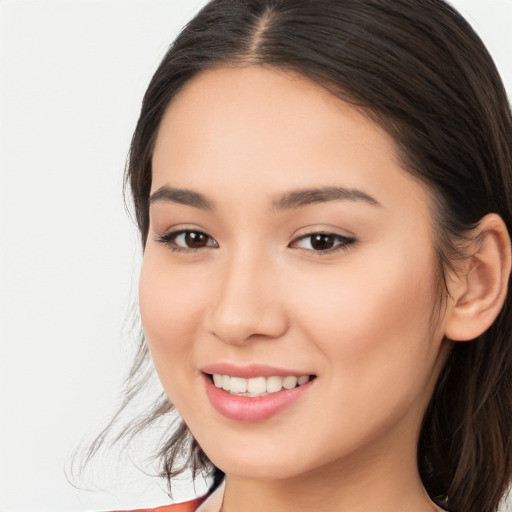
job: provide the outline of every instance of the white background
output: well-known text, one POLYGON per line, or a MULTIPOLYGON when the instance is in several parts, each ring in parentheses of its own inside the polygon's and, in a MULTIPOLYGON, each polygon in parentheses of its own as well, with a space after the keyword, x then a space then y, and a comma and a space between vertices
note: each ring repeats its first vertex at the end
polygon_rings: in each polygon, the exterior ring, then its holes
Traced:
MULTIPOLYGON (((0 0, 0 512, 78 511, 155 506, 169 502, 156 481, 134 470, 117 473, 113 464, 105 462, 96 492, 75 489, 65 480, 64 469, 78 443, 100 430, 114 409, 128 362, 133 336, 129 336, 124 322, 135 299, 140 252, 136 232, 124 209, 122 195, 122 174, 130 137, 136 121, 143 92, 164 51, 177 32, 205 0, 0 0)), ((512 96, 512 0, 458 0, 453 2, 475 27, 489 47, 512 96)), ((179 499, 193 497, 190 485, 176 493, 179 499)))

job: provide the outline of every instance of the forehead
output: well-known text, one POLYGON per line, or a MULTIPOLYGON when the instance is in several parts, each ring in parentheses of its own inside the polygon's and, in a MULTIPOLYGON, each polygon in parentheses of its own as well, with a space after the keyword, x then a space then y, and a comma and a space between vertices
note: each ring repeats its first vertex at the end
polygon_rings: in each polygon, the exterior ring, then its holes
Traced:
POLYGON ((183 142, 201 141, 204 145, 209 141, 218 143, 221 137, 226 144, 234 142, 235 137, 243 140, 244 152, 264 144, 268 151, 277 145, 284 148, 284 142, 297 145, 296 150, 300 150, 299 142, 317 143, 322 138, 326 145, 337 131, 337 143, 343 138, 356 145, 372 145, 374 152, 382 149, 390 155, 395 155, 395 146, 392 138, 359 110, 341 100, 326 89, 298 74, 278 69, 254 66, 211 69, 202 72, 185 85, 168 106, 159 130, 159 139, 172 144, 173 137, 180 136, 180 147, 183 142))
POLYGON ((400 164, 395 143, 389 134, 363 113, 312 81, 297 74, 256 66, 238 68, 221 68, 202 72, 187 84, 168 106, 160 127, 153 157, 153 191, 166 184, 216 191, 219 184, 235 187, 238 193, 259 191, 263 194, 273 191, 282 192, 292 187, 337 186, 364 189, 373 197, 390 188, 407 193, 413 192, 424 196, 427 191, 400 164))

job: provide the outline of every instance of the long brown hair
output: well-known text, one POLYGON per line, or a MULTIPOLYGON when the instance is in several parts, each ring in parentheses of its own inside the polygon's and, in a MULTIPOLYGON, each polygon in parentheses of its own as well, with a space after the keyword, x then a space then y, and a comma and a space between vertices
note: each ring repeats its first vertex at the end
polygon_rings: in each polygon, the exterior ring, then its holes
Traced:
MULTIPOLYGON (((364 110, 394 137, 406 169, 427 184, 436 199, 437 232, 436 243, 441 275, 457 254, 455 241, 465 236, 487 212, 499 213, 512 234, 512 117, 502 82, 492 60, 478 36, 455 10, 441 0, 213 0, 188 24, 170 48, 153 77, 144 98, 140 117, 133 137, 126 174, 144 247, 149 225, 148 201, 151 184, 151 157, 162 114, 179 89, 204 69, 225 65, 262 65, 293 70, 329 89, 334 94, 364 110)), ((423 422, 418 449, 418 464, 425 488, 436 503, 453 512, 495 512, 512 476, 512 302, 509 295, 502 311, 490 329, 471 343, 455 343, 440 377, 423 422)), ((182 423, 164 441, 158 454, 162 463, 162 475, 169 480, 187 468, 214 474, 214 486, 224 475, 213 466, 182 423)), ((150 358, 143 338, 130 376, 125 405, 142 389, 150 358)), ((173 407, 163 395, 149 414, 134 421, 126 432, 133 435, 170 413, 173 407)), ((103 438, 91 449, 92 454, 103 438)))

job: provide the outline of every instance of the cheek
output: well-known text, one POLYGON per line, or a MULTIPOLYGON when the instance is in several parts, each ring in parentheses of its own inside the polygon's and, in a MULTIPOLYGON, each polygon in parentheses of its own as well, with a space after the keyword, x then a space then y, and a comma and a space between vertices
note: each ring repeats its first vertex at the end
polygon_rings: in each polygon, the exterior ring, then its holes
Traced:
POLYGON ((350 256, 342 266, 311 279, 305 276, 300 288, 309 290, 306 301, 296 302, 298 320, 328 362, 328 371, 332 373, 332 382, 340 389, 360 390, 363 395, 385 387, 416 386, 416 382, 427 380, 437 357, 436 341, 431 335, 430 317, 435 301, 435 261, 432 250, 421 250, 422 245, 420 241, 413 252, 399 249, 384 251, 369 252, 367 257, 350 256))
POLYGON ((323 355, 324 365, 322 369, 325 385, 325 396, 338 406, 329 410, 328 424, 337 425, 328 433, 343 447, 349 439, 353 446, 399 422, 405 415, 414 422, 419 423, 431 394, 439 348, 430 331, 429 321, 434 299, 429 283, 434 283, 430 260, 405 261, 392 263, 379 258, 370 263, 361 261, 349 266, 320 287, 309 287, 313 292, 302 310, 302 329, 323 355))
POLYGON ((178 272, 148 246, 145 253, 140 276, 139 287, 139 299, 141 318, 145 337, 152 355, 155 367, 165 389, 168 394, 172 394, 172 388, 180 383, 180 375, 191 366, 191 342, 198 327, 201 314, 201 295, 198 287, 193 285, 197 277, 182 269, 178 272))

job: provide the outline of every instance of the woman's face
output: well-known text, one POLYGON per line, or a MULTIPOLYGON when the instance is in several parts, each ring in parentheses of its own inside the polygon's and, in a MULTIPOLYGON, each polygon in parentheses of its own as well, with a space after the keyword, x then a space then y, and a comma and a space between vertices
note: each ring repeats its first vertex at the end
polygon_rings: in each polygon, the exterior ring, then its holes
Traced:
POLYGON ((342 466, 363 460, 414 460, 418 430, 443 359, 443 319, 433 325, 438 297, 436 293, 437 273, 428 190, 400 167, 393 140, 366 116, 306 79, 279 71, 251 66, 202 72, 172 101, 163 119, 154 150, 149 232, 140 281, 140 304, 144 331, 163 387, 208 457, 226 473, 240 477, 283 478, 338 464, 342 466))

